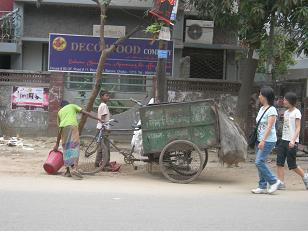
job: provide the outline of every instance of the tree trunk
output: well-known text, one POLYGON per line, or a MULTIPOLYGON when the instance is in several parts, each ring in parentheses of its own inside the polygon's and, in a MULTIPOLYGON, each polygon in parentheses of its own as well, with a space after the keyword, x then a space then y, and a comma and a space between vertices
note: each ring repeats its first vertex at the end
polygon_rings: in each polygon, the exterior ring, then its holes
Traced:
MULTIPOLYGON (((100 17, 100 48, 102 52, 100 58, 97 68, 96 72, 95 85, 93 89, 88 103, 85 110, 90 113, 93 109, 93 106, 95 102, 96 98, 99 93, 101 85, 103 68, 106 60, 107 58, 107 53, 105 49, 104 28, 106 15, 106 5, 102 4, 100 7, 101 14, 100 17)), ((83 113, 79 124, 79 133, 81 134, 85 124, 87 120, 87 116, 83 113)))
MULTIPOLYGON (((109 55, 116 50, 116 49, 123 41, 132 36, 138 31, 141 29, 141 26, 137 26, 135 29, 125 36, 120 38, 112 45, 108 48, 106 48, 102 51, 98 65, 96 73, 95 85, 93 89, 89 100, 85 110, 90 113, 93 109, 93 106, 98 95, 101 87, 102 78, 102 74, 105 63, 109 55)), ((83 114, 82 115, 79 125, 79 133, 81 134, 87 120, 87 116, 83 114)), ((101 41, 101 46, 105 46, 105 43, 101 41)), ((104 26, 100 28, 104 30, 104 26)), ((102 22, 104 23, 104 19, 102 22)), ((102 32, 101 35, 103 34, 102 32)))
POLYGON ((257 67, 258 61, 252 58, 253 54, 253 49, 249 50, 248 58, 240 61, 240 73, 241 87, 239 93, 238 101, 237 106, 237 119, 241 127, 244 131, 247 131, 248 113, 249 105, 253 88, 254 83, 254 79, 257 67))

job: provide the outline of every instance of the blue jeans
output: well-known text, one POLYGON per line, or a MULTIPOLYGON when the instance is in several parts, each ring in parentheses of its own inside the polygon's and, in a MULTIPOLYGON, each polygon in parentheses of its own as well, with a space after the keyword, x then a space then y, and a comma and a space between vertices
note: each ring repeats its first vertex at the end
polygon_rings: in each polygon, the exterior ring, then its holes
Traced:
POLYGON ((258 146, 256 149, 256 158, 255 163, 258 170, 259 176, 259 188, 264 189, 268 188, 267 187, 267 183, 269 183, 271 185, 276 183, 277 182, 277 178, 274 176, 272 172, 266 164, 267 158, 274 148, 276 144, 276 142, 265 142, 264 149, 262 150, 258 149, 258 146))

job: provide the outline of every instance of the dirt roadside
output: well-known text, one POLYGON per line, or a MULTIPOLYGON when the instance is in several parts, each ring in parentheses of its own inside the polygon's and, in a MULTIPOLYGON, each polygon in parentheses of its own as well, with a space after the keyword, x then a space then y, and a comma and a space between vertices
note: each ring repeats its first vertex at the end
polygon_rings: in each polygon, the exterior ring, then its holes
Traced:
MULTIPOLYGON (((3 177, 7 176, 14 177, 26 176, 27 177, 45 177, 46 175, 42 167, 50 150, 53 146, 55 142, 55 138, 38 138, 34 139, 26 139, 22 142, 27 145, 25 149, 21 147, 10 147, 6 145, 0 145, 0 176, 3 177)), ((229 168, 220 164, 215 152, 210 152, 209 162, 205 170, 196 182, 196 183, 205 181, 218 187, 222 185, 236 185, 247 188, 256 186, 257 181, 257 172, 254 163, 254 154, 250 155, 245 163, 240 163, 240 167, 235 167, 229 168)), ((135 170, 130 166, 123 163, 123 159, 118 153, 112 152, 111 155, 111 159, 123 164, 121 169, 120 173, 100 173, 91 179, 99 181, 110 177, 122 179, 141 180, 161 179, 166 181, 160 173, 158 166, 154 165, 152 174, 148 173, 146 164, 142 163, 138 163, 138 170, 135 170)), ((303 184, 299 178, 291 172, 287 171, 286 180, 289 190, 303 190, 303 184)), ((308 169, 308 157, 303 157, 298 159, 299 165, 305 169, 308 169)), ((271 156, 269 165, 275 170, 275 155, 271 156)), ((61 168, 59 175, 64 171, 61 168)))

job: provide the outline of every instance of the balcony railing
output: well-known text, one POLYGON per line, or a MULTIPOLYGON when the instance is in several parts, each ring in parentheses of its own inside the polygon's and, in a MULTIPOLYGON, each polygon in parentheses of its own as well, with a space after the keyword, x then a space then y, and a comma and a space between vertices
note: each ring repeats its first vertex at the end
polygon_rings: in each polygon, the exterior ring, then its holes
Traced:
POLYGON ((21 21, 21 17, 19 13, 19 9, 18 8, 13 11, 9 12, 0 11, 0 42, 16 43, 20 38, 21 21))

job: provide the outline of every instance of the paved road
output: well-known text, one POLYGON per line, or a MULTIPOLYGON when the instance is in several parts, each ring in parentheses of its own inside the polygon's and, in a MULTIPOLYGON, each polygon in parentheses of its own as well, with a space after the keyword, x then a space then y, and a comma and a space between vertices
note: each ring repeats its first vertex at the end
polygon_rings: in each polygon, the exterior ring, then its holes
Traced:
POLYGON ((297 191, 281 192, 277 195, 252 195, 242 186, 212 184, 206 185, 198 183, 187 185, 172 184, 155 178, 149 180, 143 179, 127 179, 127 177, 101 179, 96 177, 81 181, 73 181, 56 177, 0 177, 0 231, 67 231, 108 230, 112 231, 123 230, 127 231, 134 230, 154 231, 191 230, 219 230, 254 231, 267 230, 271 231, 278 230, 307 230, 308 224, 307 214, 308 208, 308 191, 297 191))

